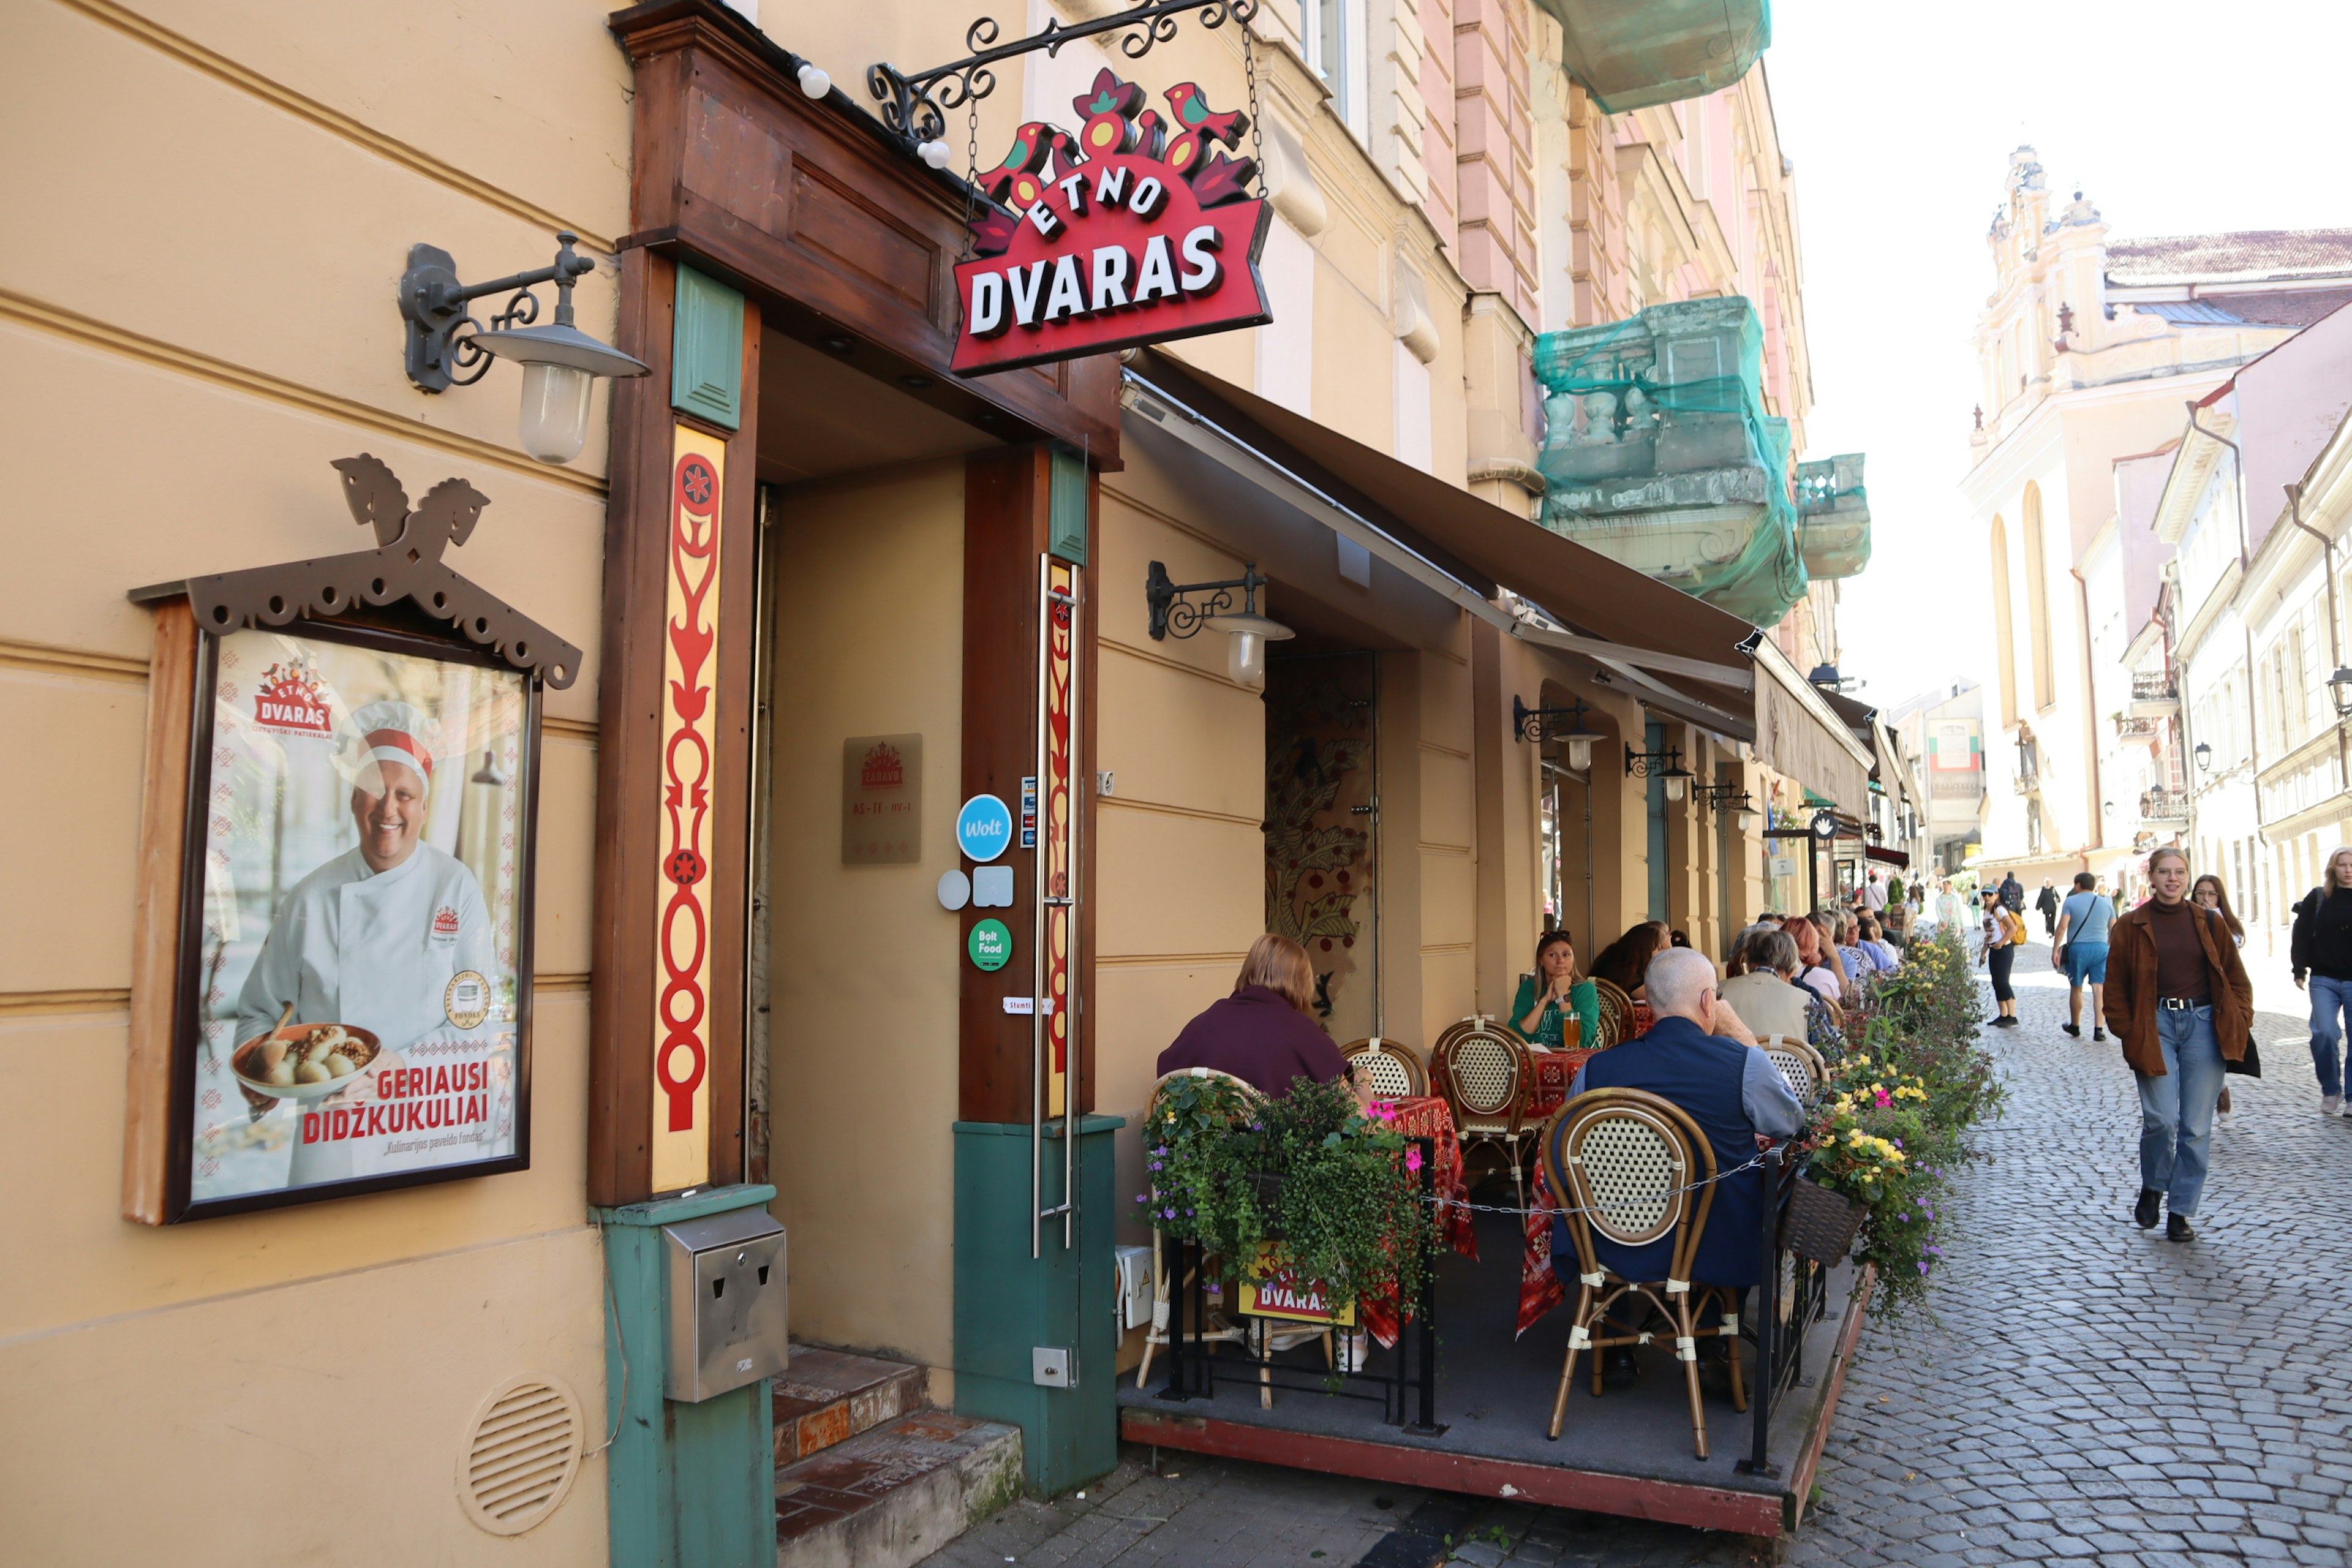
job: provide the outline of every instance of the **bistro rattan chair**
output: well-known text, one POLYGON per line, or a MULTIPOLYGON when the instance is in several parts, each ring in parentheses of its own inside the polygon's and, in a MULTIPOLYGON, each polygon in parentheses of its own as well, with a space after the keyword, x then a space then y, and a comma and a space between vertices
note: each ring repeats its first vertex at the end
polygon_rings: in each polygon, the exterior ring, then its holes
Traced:
POLYGON ((1373 1037, 1353 1042, 1341 1051, 1352 1069, 1369 1082, 1372 1092, 1382 1099, 1416 1098, 1429 1094, 1429 1073, 1417 1053, 1391 1037, 1373 1037))
POLYGON ((1598 1005, 1598 1024, 1591 1047, 1596 1050, 1609 1049, 1629 1037, 1633 1028, 1634 1005, 1629 994, 1611 981, 1596 977, 1593 981, 1598 1005))
POLYGON ((1716 1164, 1712 1147, 1691 1117, 1667 1099, 1643 1090, 1613 1088, 1590 1090, 1563 1108, 1543 1130, 1539 1149, 1574 1247, 1580 1287, 1549 1431, 1556 1441, 1562 1428, 1578 1353, 1591 1351, 1592 1393, 1601 1394, 1603 1351, 1653 1341, 1649 1327, 1620 1328, 1609 1320, 1610 1309, 1627 1298, 1667 1323, 1687 1381, 1696 1457, 1705 1459, 1708 1450, 1696 1360, 1696 1341, 1704 1336, 1727 1338, 1733 1407, 1748 1408, 1738 1353, 1738 1293, 1692 1283, 1690 1273, 1711 1207, 1716 1164), (1671 1237, 1674 1245, 1666 1279, 1627 1280, 1599 1261, 1595 1236, 1623 1246, 1643 1246, 1671 1237), (1701 1310, 1711 1299, 1722 1309, 1718 1322, 1703 1331, 1696 1326, 1701 1310))
POLYGON ((1759 1039, 1759 1045, 1779 1068, 1798 1100, 1809 1109, 1813 1105, 1827 1074, 1826 1065, 1818 1052, 1806 1042, 1781 1036, 1772 1036, 1759 1039))
MULTIPOLYGON (((1137 1389, 1145 1388, 1156 1348, 1170 1344, 1169 1331, 1171 1284, 1165 1266, 1163 1232, 1153 1227, 1152 1309, 1136 1382, 1137 1389)), ((1152 1125, 1163 1088, 1173 1079, 1189 1077, 1223 1080, 1237 1087, 1248 1100, 1262 1100, 1260 1091, 1242 1079, 1217 1069, 1195 1067, 1163 1075, 1156 1081, 1148 1100, 1143 1126, 1147 1135, 1152 1125)), ((1246 1338, 1247 1329, 1228 1324, 1203 1328, 1201 1337, 1207 1342, 1241 1342, 1246 1338)), ((1192 1283, 1189 1275, 1182 1284, 1192 1283)))
POLYGON ((1485 1015, 1475 1015, 1443 1032, 1431 1054, 1430 1077, 1435 1091, 1446 1099, 1465 1157, 1475 1143, 1493 1143, 1507 1154, 1522 1209, 1527 1196, 1522 1147, 1532 1141, 1533 1131, 1522 1124, 1532 1077, 1528 1049, 1519 1036, 1506 1024, 1485 1015))

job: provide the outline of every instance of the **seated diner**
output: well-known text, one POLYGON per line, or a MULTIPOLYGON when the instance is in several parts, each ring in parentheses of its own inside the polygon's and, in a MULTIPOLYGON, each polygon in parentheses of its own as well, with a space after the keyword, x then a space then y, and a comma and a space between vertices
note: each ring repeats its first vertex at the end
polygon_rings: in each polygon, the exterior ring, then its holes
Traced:
MULTIPOLYGON (((1232 993, 1192 1019, 1157 1059, 1157 1072, 1162 1076, 1196 1066, 1232 1074, 1268 1095, 1285 1096, 1297 1078, 1325 1083, 1349 1075, 1348 1063, 1337 1046, 1309 1015, 1313 991, 1312 969, 1305 950, 1295 941, 1272 933, 1258 936, 1244 958, 1232 993)), ((1359 1099, 1367 1092, 1357 1085, 1359 1099)))
POLYGON ((1597 1036, 1600 1016, 1598 992, 1591 981, 1577 975, 1575 949, 1570 933, 1565 929, 1545 931, 1537 943, 1535 973, 1521 980, 1511 1011, 1511 1024, 1532 1047, 1552 1051, 1567 1046, 1567 1019, 1572 1016, 1578 1023, 1576 1044, 1590 1045, 1597 1036))
POLYGON ((1744 971, 1721 984, 1720 997, 1760 1040, 1774 1037, 1811 1042, 1810 1006, 1821 1005, 1816 994, 1795 982, 1800 967, 1796 943, 1787 933, 1774 930, 1756 930, 1747 938, 1739 955, 1744 971))
POLYGON ((1592 973, 1595 979, 1611 981, 1634 1001, 1645 1000, 1643 987, 1647 967, 1653 959, 1671 946, 1670 930, 1664 921, 1647 921, 1631 927, 1596 959, 1592 973))
MULTIPOLYGON (((1718 994, 1715 966, 1702 952, 1674 949, 1653 959, 1646 974, 1648 1001, 1656 1020, 1647 1033, 1587 1060, 1570 1088, 1570 1099, 1590 1089, 1618 1088, 1645 1090, 1669 1100, 1690 1115, 1709 1141, 1719 1173, 1750 1163, 1765 1141, 1791 1138, 1803 1127, 1802 1107, 1738 1013, 1718 994)), ((1761 1283, 1768 1262, 1759 1247, 1766 1174, 1759 1168, 1718 1181, 1692 1273, 1697 1283, 1739 1289, 1761 1283)), ((1595 1236, 1596 1255, 1607 1268, 1629 1280, 1664 1279, 1674 1250, 1671 1236, 1641 1247, 1625 1247, 1595 1236)), ((1563 1220, 1554 1220, 1553 1266, 1573 1285, 1575 1254, 1563 1220)))

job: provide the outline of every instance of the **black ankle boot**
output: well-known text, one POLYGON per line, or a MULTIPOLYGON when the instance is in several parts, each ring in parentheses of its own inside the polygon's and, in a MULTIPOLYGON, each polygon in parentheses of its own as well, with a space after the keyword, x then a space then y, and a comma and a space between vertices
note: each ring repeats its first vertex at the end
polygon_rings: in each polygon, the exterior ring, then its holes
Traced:
POLYGON ((2195 1232, 2188 1217, 2178 1213, 2168 1215, 2167 1225, 2167 1240, 2177 1243, 2184 1243, 2194 1239, 2195 1232))
POLYGON ((2135 1223, 2142 1229, 2152 1228, 2158 1222, 2162 1194, 2157 1190, 2142 1189, 2134 1212, 2135 1223))

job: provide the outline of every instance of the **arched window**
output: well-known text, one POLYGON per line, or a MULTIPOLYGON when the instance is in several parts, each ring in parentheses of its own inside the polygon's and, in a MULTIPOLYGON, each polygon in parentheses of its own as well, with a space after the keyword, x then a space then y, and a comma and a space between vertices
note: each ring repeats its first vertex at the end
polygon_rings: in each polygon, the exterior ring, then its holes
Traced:
POLYGON ((2053 647, 2047 590, 2048 570, 2045 551, 2041 493, 2035 484, 2027 484, 2023 499, 2023 564, 2026 581, 2035 710, 2047 710, 2055 700, 2053 647))
POLYGON ((1990 528, 1993 602, 2001 717, 2004 727, 2017 723, 2018 717, 2013 648, 2013 637, 2005 521, 1997 514, 1990 528))

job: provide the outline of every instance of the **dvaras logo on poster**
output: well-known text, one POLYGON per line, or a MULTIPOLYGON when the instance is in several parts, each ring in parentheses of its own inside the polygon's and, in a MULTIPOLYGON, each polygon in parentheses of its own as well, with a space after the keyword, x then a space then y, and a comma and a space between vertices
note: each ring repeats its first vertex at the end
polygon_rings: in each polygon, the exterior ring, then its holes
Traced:
POLYGON ((255 697, 255 723, 262 730, 277 733, 328 736, 334 732, 328 696, 314 668, 305 661, 269 665, 255 697))
POLYGON ((866 790, 897 790, 904 787, 904 762, 897 748, 887 743, 880 743, 868 750, 864 758, 861 772, 861 784, 866 790))

